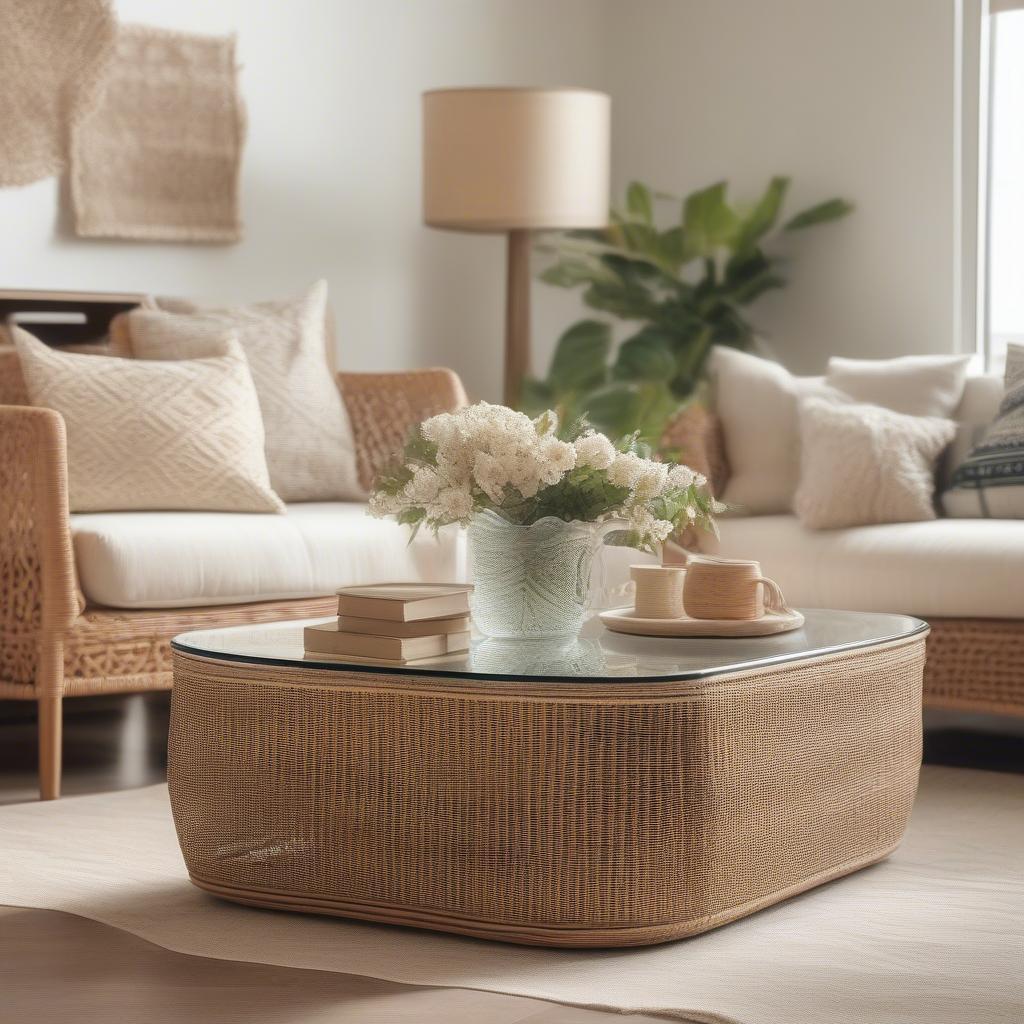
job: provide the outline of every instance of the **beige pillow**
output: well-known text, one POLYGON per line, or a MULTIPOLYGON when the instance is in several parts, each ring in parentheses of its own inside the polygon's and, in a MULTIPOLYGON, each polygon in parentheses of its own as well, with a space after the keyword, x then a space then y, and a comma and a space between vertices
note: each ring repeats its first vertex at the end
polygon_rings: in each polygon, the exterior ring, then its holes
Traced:
POLYGON ((915 417, 895 412, 876 405, 836 402, 828 399, 810 398, 800 403, 800 425, 802 444, 800 480, 793 506, 803 526, 823 529, 935 519, 934 499, 936 461, 955 435, 955 422, 937 417, 915 417))
POLYGON ((263 448, 264 435, 257 396, 243 352, 234 338, 221 336, 215 343, 222 354, 204 359, 150 363, 105 356, 64 353, 51 349, 18 326, 12 330, 31 403, 57 410, 64 418, 67 435, 70 509, 77 512, 121 510, 215 510, 245 512, 283 512, 283 503, 271 488, 263 448))
POLYGON ((829 393, 822 378, 796 377, 778 363, 730 348, 716 347, 712 353, 709 367, 714 386, 715 409, 722 426, 730 475, 722 500, 737 507, 739 515, 782 513, 790 511, 800 472, 798 402, 802 397, 829 393))
POLYGON ((970 356, 913 355, 887 359, 865 360, 834 357, 829 360, 825 383, 858 401, 876 404, 906 415, 952 417, 963 395, 970 356))
POLYGON ((189 358, 206 353, 211 340, 233 328, 247 356, 259 398, 266 434, 266 456, 272 485, 285 501, 356 500, 366 497, 358 481, 353 434, 348 415, 325 356, 324 331, 327 285, 321 280, 296 299, 220 309, 202 309, 184 300, 173 300, 174 311, 141 308, 131 311, 127 317, 131 352, 137 359, 152 360, 189 358))

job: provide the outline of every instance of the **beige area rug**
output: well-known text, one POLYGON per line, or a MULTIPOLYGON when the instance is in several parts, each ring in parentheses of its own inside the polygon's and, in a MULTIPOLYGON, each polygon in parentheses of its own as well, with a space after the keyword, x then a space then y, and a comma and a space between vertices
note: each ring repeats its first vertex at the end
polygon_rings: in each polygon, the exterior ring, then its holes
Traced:
POLYGON ((116 26, 110 0, 0 0, 0 187, 23 185, 59 173, 66 165, 71 128, 97 103, 102 76, 113 54, 116 26))
POLYGON ((119 927, 172 950, 215 958, 342 972, 399 982, 509 993, 594 1008, 658 1012, 688 1021, 757 1024, 1020 1024, 1024 1009, 1024 777, 926 767, 911 827, 904 844, 890 860, 703 936, 657 947, 619 951, 547 951, 411 930, 233 906, 203 894, 188 884, 177 848, 164 787, 0 808, 0 903, 66 911, 119 927))
POLYGON ((146 26, 124 25, 118 31, 115 53, 105 76, 103 94, 94 111, 77 125, 72 138, 71 197, 78 236, 183 241, 226 242, 241 238, 238 188, 245 119, 237 89, 234 38, 200 36, 146 26))

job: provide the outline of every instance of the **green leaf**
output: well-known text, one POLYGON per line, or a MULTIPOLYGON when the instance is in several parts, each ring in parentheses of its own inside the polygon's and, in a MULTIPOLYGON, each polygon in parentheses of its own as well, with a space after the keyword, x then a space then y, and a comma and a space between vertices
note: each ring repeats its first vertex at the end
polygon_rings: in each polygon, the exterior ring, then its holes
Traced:
POLYGON ((552 388, 545 382, 532 377, 525 377, 521 383, 519 409, 533 418, 554 407, 557 403, 556 396, 552 388))
POLYGON ((784 231, 793 231, 836 220, 848 215, 854 208, 852 204, 845 200, 838 198, 833 198, 809 208, 799 213, 786 223, 784 231))
POLYGON ((707 188, 694 192, 685 199, 683 211, 683 227, 686 245, 686 253, 691 257, 713 255, 716 249, 726 244, 732 239, 737 227, 737 216, 725 201, 727 183, 720 182, 707 188))
POLYGON ((654 327, 647 327, 623 342, 619 350, 617 359, 612 368, 612 377, 621 380, 664 382, 672 378, 676 371, 675 338, 669 333, 654 327))
POLYGON ((640 440, 656 446, 659 441, 670 418, 681 404, 664 383, 656 384, 639 384, 622 382, 611 384, 590 394, 587 398, 588 417, 596 427, 611 436, 621 436, 634 432, 638 433, 640 440))
POLYGON ((583 391, 600 386, 607 378, 607 363, 612 343, 610 324, 594 320, 584 320, 575 324, 563 333, 557 342, 546 384, 557 393, 583 391))
POLYGON ((586 396, 585 410, 587 417, 596 428, 612 437, 624 436, 636 429, 638 419, 640 415, 642 403, 636 386, 625 383, 615 383, 596 390, 586 396))
POLYGON ((788 177, 777 176, 772 178, 766 190, 749 215, 741 220, 736 234, 735 248, 738 253, 749 249, 774 227, 783 203, 790 181, 788 177))
POLYGON ((652 196, 648 188, 640 182, 634 181, 628 185, 626 195, 626 208, 632 218, 648 225, 652 224, 653 216, 652 196))
POLYGON ((583 294, 583 302, 592 308, 618 316, 624 319, 644 320, 653 318, 657 311, 657 303, 645 286, 629 283, 607 284, 595 281, 583 294))

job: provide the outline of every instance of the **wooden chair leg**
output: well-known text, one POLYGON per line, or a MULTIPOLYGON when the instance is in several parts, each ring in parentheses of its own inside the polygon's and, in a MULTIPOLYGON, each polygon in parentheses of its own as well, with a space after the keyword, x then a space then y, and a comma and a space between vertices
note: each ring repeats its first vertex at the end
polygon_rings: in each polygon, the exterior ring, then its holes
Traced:
POLYGON ((58 695, 38 698, 38 742, 40 795, 43 800, 57 799, 60 795, 62 759, 62 697, 58 695))
POLYGON ((41 652, 37 679, 38 735, 38 757, 40 794, 41 800, 52 800, 60 797, 62 766, 62 704, 63 682, 63 646, 59 641, 44 646, 41 652))

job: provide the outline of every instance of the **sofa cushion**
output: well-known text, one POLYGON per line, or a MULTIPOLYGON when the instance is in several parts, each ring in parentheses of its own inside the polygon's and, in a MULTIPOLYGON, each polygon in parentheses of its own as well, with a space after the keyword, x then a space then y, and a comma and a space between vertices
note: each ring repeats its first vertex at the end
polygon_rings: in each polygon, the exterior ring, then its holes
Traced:
POLYGON ((826 378, 827 384, 860 402, 876 404, 906 415, 921 417, 927 416, 948 418, 952 416, 963 394, 969 356, 923 355, 910 355, 884 359, 852 359, 833 357, 829 360, 826 378))
POLYGON ((366 496, 358 480, 354 440, 350 420, 325 356, 324 331, 327 290, 326 281, 319 281, 296 298, 222 309, 203 308, 183 300, 157 300, 161 309, 134 308, 127 316, 130 350, 137 360, 190 359, 206 353, 212 340, 226 329, 235 331, 248 359, 262 412, 266 438, 266 457, 273 487, 286 502, 356 499, 366 496))
POLYGON ((789 603, 798 607, 823 607, 891 612, 939 617, 1021 618, 1024 608, 1024 521, 937 519, 925 522, 865 526, 831 531, 806 530, 793 515, 777 515, 720 520, 721 541, 708 540, 706 547, 726 557, 759 559, 765 574, 779 582, 789 603))
POLYGON ((375 581, 447 581, 463 579, 463 543, 459 531, 443 531, 438 541, 425 530, 410 546, 407 527, 368 517, 362 503, 307 503, 288 505, 285 516, 189 512, 131 512, 71 515, 71 527, 79 582, 89 603, 119 608, 163 608, 205 606, 329 595, 341 585, 375 581))
POLYGON ((69 508, 82 512, 113 510, 215 510, 258 513, 283 511, 283 501, 272 491, 264 451, 264 433, 257 395, 245 356, 235 336, 223 331, 211 341, 210 357, 147 364, 108 356, 61 352, 50 348, 16 325, 12 331, 32 404, 59 411, 66 426, 69 508))

